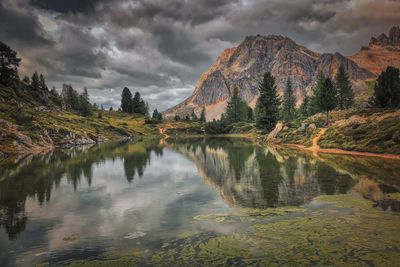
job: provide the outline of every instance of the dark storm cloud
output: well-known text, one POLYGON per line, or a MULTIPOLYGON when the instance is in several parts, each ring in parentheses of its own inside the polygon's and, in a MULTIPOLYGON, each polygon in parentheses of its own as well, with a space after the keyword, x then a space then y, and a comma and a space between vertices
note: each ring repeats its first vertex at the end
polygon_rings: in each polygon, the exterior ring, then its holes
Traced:
POLYGON ((41 26, 36 16, 32 12, 26 11, 21 11, 17 3, 13 3, 6 1, 2 1, 0 4, 0 40, 7 42, 11 44, 15 44, 23 43, 24 46, 40 46, 52 44, 50 40, 44 37, 45 35, 41 26))
POLYGON ((400 1, 384 0, 300 0, 293 1, 273 0, 205 0, 200 1, 178 0, 91 0, 87 1, 39 0, 2 0, 0 4, 0 39, 13 46, 23 58, 21 73, 30 75, 35 69, 44 73, 50 86, 55 85, 60 88, 63 82, 70 83, 78 90, 88 86, 93 101, 117 108, 122 88, 128 86, 133 91, 139 91, 152 107, 156 107, 160 110, 173 106, 190 95, 201 74, 209 68, 224 49, 238 45, 246 36, 258 34, 278 34, 290 37, 296 42, 319 52, 339 52, 348 55, 356 52, 360 46, 368 43, 370 37, 387 31, 392 25, 400 23, 400 1))
POLYGON ((30 2, 33 6, 44 9, 63 13, 72 12, 86 12, 94 10, 95 4, 99 2, 99 0, 44 0, 31 0, 30 2))

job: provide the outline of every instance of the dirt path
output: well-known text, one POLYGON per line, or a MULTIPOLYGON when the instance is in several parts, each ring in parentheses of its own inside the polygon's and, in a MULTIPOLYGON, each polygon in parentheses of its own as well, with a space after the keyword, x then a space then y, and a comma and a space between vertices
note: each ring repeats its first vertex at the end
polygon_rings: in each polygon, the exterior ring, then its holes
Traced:
POLYGON ((320 138, 328 129, 329 128, 322 128, 319 132, 316 137, 314 137, 312 142, 312 146, 310 147, 312 151, 317 150, 317 152, 320 148, 320 145, 319 147, 318 142, 320 138))
POLYGON ((295 145, 296 147, 308 150, 312 152, 316 157, 318 153, 328 153, 333 154, 350 155, 359 156, 372 157, 376 157, 388 159, 400 160, 400 155, 390 154, 384 154, 367 152, 349 151, 340 149, 330 148, 321 148, 318 144, 318 142, 322 135, 324 135, 328 129, 329 128, 322 128, 319 132, 317 136, 313 139, 312 145, 311 147, 307 147, 300 145, 295 145))

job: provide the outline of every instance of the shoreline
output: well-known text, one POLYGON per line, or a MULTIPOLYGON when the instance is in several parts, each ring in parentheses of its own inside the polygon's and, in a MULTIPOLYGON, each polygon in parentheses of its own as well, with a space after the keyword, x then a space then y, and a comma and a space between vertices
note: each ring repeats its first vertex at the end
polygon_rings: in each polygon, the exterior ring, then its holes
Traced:
POLYGON ((395 160, 399 160, 400 162, 400 155, 392 154, 367 152, 355 151, 349 151, 340 149, 332 148, 319 148, 307 147, 303 145, 295 144, 283 143, 277 144, 279 143, 270 143, 276 145, 281 145, 290 147, 294 147, 299 149, 309 151, 313 153, 313 154, 324 153, 328 154, 347 155, 353 156, 372 157, 381 158, 395 160))

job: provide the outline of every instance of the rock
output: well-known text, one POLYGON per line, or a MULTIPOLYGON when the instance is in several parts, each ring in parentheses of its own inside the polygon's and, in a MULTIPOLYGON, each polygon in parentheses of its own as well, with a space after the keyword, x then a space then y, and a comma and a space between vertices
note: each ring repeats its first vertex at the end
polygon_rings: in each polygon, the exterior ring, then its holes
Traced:
POLYGON ((302 131, 300 132, 305 131, 306 123, 304 122, 303 121, 301 125, 297 130, 298 131, 302 131))
POLYGON ((135 232, 129 233, 123 237, 125 238, 123 239, 134 239, 146 236, 146 233, 139 231, 135 232))
POLYGON ((390 61, 390 65, 399 68, 400 66, 400 28, 397 26, 393 26, 389 31, 388 37, 384 32, 376 38, 372 37, 367 47, 363 46, 359 52, 349 58, 361 67, 367 69, 376 75, 376 76, 386 69, 390 61))
POLYGON ((267 141, 274 141, 279 132, 283 129, 284 125, 285 124, 279 123, 278 123, 273 131, 270 132, 267 138, 267 141))
POLYGON ((309 130, 311 131, 315 131, 317 128, 315 124, 313 123, 311 123, 308 127, 309 130))

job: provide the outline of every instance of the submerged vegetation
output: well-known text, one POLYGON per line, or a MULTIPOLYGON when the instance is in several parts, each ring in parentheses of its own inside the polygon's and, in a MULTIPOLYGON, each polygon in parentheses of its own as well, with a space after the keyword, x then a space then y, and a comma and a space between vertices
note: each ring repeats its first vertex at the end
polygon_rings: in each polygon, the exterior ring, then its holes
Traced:
POLYGON ((134 264, 160 266, 195 266, 202 265, 213 266, 244 265, 248 266, 273 265, 348 265, 368 266, 373 265, 391 266, 396 265, 399 260, 398 244, 400 237, 397 226, 400 222, 400 217, 393 212, 383 213, 373 208, 371 201, 349 195, 317 196, 308 207, 302 208, 288 207, 263 210, 253 209, 235 209, 230 213, 220 215, 216 214, 197 215, 194 219, 208 224, 241 225, 234 231, 222 234, 206 231, 197 231, 184 233, 177 238, 161 245, 156 251, 127 251, 111 250, 106 252, 98 259, 68 262, 68 266, 96 266, 129 265, 134 264))

